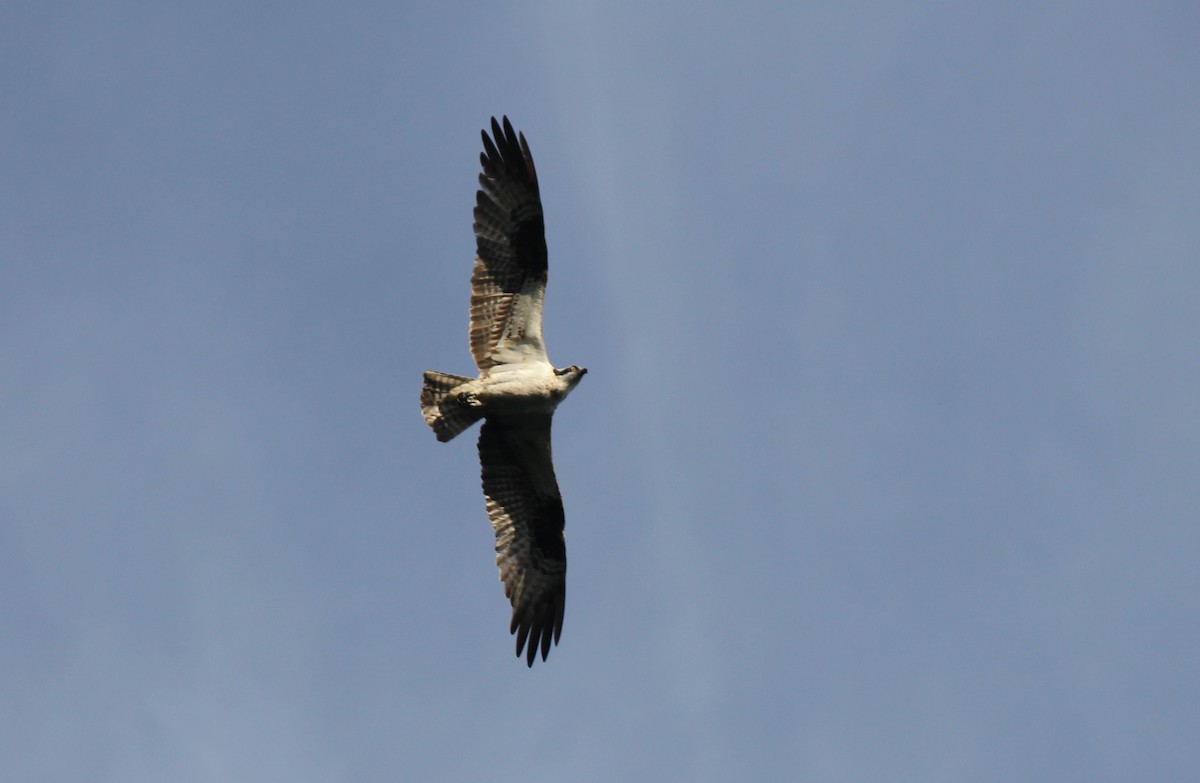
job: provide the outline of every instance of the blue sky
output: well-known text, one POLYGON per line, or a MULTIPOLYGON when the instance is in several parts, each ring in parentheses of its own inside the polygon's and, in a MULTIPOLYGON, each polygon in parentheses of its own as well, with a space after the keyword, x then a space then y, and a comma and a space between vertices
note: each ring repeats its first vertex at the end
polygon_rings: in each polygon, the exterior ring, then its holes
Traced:
POLYGON ((1193 3, 635 4, 109 4, 12 2, 0 14, 0 715, 0 772, 21 781, 759 780, 802 781, 1191 781, 1200 776, 1200 527, 1200 308, 1199 15, 1193 3), (514 655, 480 490, 473 434, 439 445, 418 414, 420 371, 472 372, 465 325, 480 128, 503 112, 528 136, 541 178, 552 267, 545 326, 552 360, 591 369, 555 420, 555 458, 566 504, 570 573, 563 642, 530 671, 514 655))

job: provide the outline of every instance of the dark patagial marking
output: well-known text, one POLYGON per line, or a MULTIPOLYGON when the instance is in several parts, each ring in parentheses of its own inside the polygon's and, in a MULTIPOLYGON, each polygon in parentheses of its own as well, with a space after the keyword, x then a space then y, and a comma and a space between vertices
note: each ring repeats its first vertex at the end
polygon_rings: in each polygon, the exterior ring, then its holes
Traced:
POLYGON ((544 218, 539 214, 529 219, 518 222, 513 234, 512 243, 514 252, 523 269, 531 276, 536 275, 545 275, 548 268, 548 252, 544 237, 544 218))
POLYGON ((561 498, 546 497, 541 499, 541 503, 536 512, 536 517, 541 523, 532 526, 533 543, 536 548, 551 558, 565 561, 566 557, 565 542, 562 533, 565 526, 565 520, 564 509, 561 498))

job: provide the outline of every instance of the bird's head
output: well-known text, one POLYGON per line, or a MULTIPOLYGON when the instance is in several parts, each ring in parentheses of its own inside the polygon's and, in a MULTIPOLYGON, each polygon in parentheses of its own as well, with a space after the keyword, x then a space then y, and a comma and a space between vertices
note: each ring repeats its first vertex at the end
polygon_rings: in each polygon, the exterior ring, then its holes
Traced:
POLYGON ((575 387, 587 372, 587 369, 574 365, 563 368, 554 370, 555 374, 565 379, 568 383, 570 389, 575 387))

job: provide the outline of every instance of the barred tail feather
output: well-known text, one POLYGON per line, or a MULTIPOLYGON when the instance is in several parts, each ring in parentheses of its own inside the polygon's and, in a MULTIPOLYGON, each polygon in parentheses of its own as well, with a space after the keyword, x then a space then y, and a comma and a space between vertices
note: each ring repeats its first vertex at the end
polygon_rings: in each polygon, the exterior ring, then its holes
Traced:
POLYGON ((438 440, 442 442, 449 441, 477 421, 481 416, 479 409, 460 404, 456 392, 457 387, 475 380, 468 377, 427 370, 424 374, 424 386, 421 393, 420 400, 423 415, 427 423, 433 429, 438 440))

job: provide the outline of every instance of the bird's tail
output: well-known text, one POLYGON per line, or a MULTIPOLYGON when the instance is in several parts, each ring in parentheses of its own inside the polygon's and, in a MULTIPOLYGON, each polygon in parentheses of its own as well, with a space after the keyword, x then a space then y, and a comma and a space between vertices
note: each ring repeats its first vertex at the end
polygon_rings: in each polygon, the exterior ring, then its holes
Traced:
POLYGON ((424 384, 420 398, 422 412, 426 422, 433 429, 438 440, 442 442, 449 441, 477 421, 482 415, 479 409, 461 403, 456 391, 461 386, 474 380, 468 377, 427 370, 424 374, 424 384))

